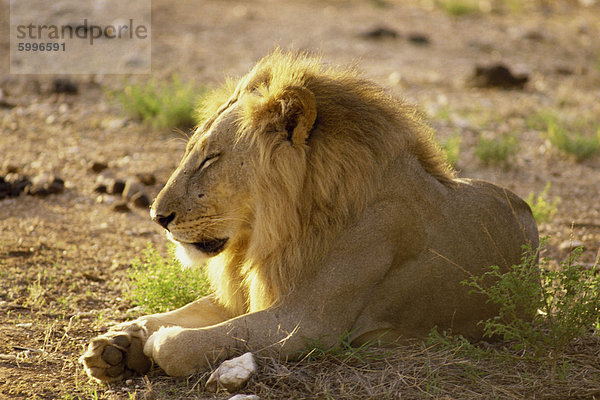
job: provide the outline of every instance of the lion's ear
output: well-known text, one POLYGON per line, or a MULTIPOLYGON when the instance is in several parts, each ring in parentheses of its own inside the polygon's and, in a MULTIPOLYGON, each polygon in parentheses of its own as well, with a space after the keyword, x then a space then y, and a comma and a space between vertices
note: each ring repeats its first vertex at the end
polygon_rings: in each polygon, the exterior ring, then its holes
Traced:
POLYGON ((304 87, 295 86, 286 88, 277 96, 277 102, 280 106, 276 113, 277 125, 284 127, 287 133, 287 138, 293 145, 306 143, 306 142, 316 120, 317 113, 315 96, 310 90, 304 87))

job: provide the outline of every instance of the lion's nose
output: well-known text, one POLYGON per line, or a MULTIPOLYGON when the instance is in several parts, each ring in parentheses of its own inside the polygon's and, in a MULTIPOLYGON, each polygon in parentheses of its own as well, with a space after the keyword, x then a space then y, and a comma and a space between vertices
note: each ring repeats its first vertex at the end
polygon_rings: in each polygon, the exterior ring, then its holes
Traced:
POLYGON ((164 229, 169 230, 168 227, 169 223, 173 221, 175 218, 175 211, 167 216, 159 215, 155 215, 153 219, 153 220, 164 228, 164 229))

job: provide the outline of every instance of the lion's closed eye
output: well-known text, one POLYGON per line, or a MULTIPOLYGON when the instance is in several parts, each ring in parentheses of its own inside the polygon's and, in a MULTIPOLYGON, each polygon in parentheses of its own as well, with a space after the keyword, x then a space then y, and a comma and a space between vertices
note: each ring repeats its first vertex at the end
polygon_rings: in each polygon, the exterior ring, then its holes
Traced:
POLYGON ((198 168, 198 172, 202 171, 208 167, 216 161, 217 161, 220 156, 220 153, 213 153, 205 158, 201 163, 198 168))

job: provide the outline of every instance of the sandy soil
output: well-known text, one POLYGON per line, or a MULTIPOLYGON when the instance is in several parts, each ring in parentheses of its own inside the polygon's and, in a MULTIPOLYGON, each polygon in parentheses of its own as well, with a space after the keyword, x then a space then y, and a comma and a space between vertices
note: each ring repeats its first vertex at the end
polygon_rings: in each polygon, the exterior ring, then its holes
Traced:
MULTIPOLYGON (((461 176, 487 179, 505 186, 524 197, 551 182, 550 197, 561 197, 556 218, 540 227, 541 234, 550 236, 547 254, 557 260, 565 258, 558 245, 572 237, 585 243, 583 262, 592 263, 600 246, 600 156, 578 163, 552 150, 528 120, 538 111, 551 110, 572 123, 582 121, 583 129, 600 125, 600 6, 582 7, 570 1, 511 13, 489 13, 453 18, 439 9, 428 9, 420 3, 391 2, 381 7, 378 2, 345 0, 281 2, 273 0, 188 1, 176 3, 154 0, 152 20, 153 40, 153 77, 164 78, 174 73, 183 79, 214 86, 226 75, 238 76, 276 46, 320 52, 326 61, 336 64, 357 64, 366 75, 424 109, 442 141, 458 131, 463 138, 457 167, 461 176), (486 167, 473 154, 479 134, 492 135, 511 132, 519 138, 520 149, 508 168, 486 167), (523 90, 474 89, 468 82, 476 65, 485 65, 501 61, 515 71, 529 74, 530 81, 523 90), (398 32, 398 38, 365 39, 360 34, 382 26, 398 32), (421 46, 407 39, 412 33, 425 35, 430 43, 421 46)), ((93 161, 107 162, 111 176, 127 179, 141 172, 152 172, 159 182, 144 189, 153 197, 175 167, 184 150, 184 135, 167 131, 154 131, 127 117, 105 94, 105 88, 119 89, 126 81, 145 80, 150 76, 71 76, 79 85, 78 95, 51 93, 51 76, 17 76, 8 74, 8 0, 0 2, 0 86, 4 100, 15 107, 0 107, 0 176, 11 166, 30 177, 49 172, 65 180, 65 192, 43 198, 28 196, 0 200, 0 398, 45 399, 94 398, 125 398, 144 383, 136 379, 115 389, 89 383, 76 361, 89 339, 105 330, 111 321, 123 321, 132 305, 125 299, 127 267, 149 242, 165 252, 162 231, 150 221, 147 210, 130 206, 131 212, 121 213, 113 211, 114 198, 99 199, 94 190, 97 174, 89 170, 93 161)), ((196 393, 173 398, 210 396, 196 393)))

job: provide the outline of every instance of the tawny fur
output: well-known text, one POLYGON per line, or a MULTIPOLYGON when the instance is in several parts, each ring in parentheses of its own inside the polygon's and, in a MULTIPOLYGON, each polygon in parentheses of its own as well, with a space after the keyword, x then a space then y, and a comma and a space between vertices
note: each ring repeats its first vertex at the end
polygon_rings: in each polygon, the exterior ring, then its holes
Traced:
POLYGON ((220 300, 236 314, 266 308, 287 292, 302 276, 314 273, 308 266, 327 253, 329 240, 362 211, 372 197, 389 162, 403 153, 418 160, 426 171, 446 185, 451 185, 454 172, 433 137, 431 129, 424 123, 415 108, 402 102, 371 81, 362 78, 355 69, 325 66, 319 58, 277 51, 263 59, 235 87, 230 80, 214 94, 205 100, 199 115, 210 119, 230 97, 245 93, 243 113, 239 121, 239 136, 248 136, 259 155, 253 174, 256 187, 253 193, 254 210, 252 236, 248 244, 231 248, 228 253, 211 262, 208 269, 212 284, 220 300), (304 88, 314 94, 316 127, 309 130, 309 136, 289 146, 279 138, 261 134, 267 130, 283 130, 277 116, 290 114, 281 107, 295 107, 285 102, 288 88, 304 88), (239 296, 251 296, 242 301, 239 296))

